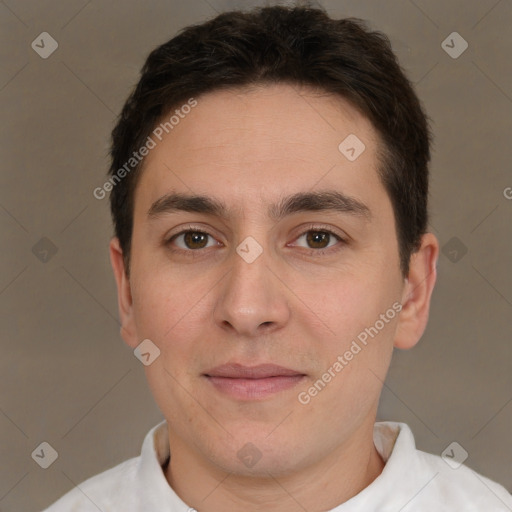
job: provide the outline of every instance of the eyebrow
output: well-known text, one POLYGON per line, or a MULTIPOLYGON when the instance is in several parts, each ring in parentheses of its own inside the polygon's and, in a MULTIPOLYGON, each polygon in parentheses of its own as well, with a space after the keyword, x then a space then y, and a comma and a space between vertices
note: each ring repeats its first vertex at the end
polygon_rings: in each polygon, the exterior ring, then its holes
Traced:
MULTIPOLYGON (((267 213, 272 220, 278 221, 287 216, 296 213, 307 211, 333 211, 350 215, 370 221, 372 217, 369 207, 355 198, 334 190, 315 192, 300 192, 283 198, 277 203, 270 206, 267 213)), ((148 218, 152 220, 162 215, 181 211, 198 213, 215 216, 228 220, 231 212, 223 202, 215 198, 202 195, 193 195, 181 193, 170 193, 161 197, 152 204, 148 211, 148 218)))

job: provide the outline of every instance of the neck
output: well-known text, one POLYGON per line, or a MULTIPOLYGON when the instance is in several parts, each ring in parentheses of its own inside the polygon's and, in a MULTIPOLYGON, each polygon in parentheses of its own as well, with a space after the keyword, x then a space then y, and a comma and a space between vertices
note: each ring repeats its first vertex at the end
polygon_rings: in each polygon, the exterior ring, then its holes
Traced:
POLYGON ((169 464, 165 471, 168 483, 183 501, 200 512, 218 512, 236 509, 245 510, 249 512, 294 512, 301 508, 310 512, 330 510, 347 501, 372 483, 381 473, 385 464, 373 444, 373 423, 370 428, 357 432, 356 437, 332 452, 327 458, 288 474, 275 477, 269 472, 269 478, 257 478, 225 472, 207 460, 201 459, 176 438, 171 438, 172 456, 169 464))

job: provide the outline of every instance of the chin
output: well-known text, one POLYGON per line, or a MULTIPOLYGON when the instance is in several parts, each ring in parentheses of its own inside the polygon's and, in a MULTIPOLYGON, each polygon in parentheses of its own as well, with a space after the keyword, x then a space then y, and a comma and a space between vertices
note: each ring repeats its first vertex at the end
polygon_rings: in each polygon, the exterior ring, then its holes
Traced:
POLYGON ((213 462, 227 472, 242 476, 269 478, 269 474, 273 476, 285 475, 299 468, 301 464, 297 457, 299 453, 304 454, 305 445, 298 440, 296 446, 290 443, 284 444, 283 436, 270 439, 267 434, 260 431, 252 436, 236 436, 237 439, 227 438, 225 449, 220 452, 216 450, 210 455, 213 462))

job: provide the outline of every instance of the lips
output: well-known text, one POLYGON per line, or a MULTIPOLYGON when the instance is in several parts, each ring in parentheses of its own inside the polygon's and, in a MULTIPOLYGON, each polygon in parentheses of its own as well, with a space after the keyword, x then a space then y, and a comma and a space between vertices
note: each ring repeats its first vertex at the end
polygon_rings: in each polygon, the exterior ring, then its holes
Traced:
POLYGON ((220 377, 238 379, 262 379, 272 377, 304 375, 297 371, 272 364, 261 364, 256 366, 250 367, 235 363, 222 365, 206 372, 206 376, 216 377, 220 377))
POLYGON ((211 383, 216 390, 223 394, 239 400, 261 400, 282 391, 292 388, 305 378, 305 374, 295 370, 272 364, 262 364, 250 367, 235 363, 229 363, 214 368, 204 373, 204 377, 211 383))

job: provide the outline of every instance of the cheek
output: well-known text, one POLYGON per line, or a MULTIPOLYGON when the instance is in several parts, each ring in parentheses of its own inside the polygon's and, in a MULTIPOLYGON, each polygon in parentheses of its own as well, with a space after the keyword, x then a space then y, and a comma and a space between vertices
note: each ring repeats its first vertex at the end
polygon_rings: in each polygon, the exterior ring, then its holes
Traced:
POLYGON ((173 273, 155 270, 151 272, 142 270, 135 278, 136 285, 133 294, 134 313, 139 334, 151 338, 151 336, 161 341, 166 340, 170 337, 181 337, 180 333, 185 330, 191 333, 197 323, 197 318, 204 308, 205 283, 200 279, 190 279, 185 282, 173 273))
POLYGON ((339 389, 342 394, 356 392, 360 388, 356 394, 360 397, 360 391, 365 388, 370 397, 381 384, 379 378, 384 378, 391 357, 394 337, 397 325, 400 293, 395 276, 382 272, 379 279, 375 272, 371 274, 367 272, 341 280, 318 302, 317 308, 331 333, 322 340, 322 347, 316 349, 322 352, 322 360, 326 371, 330 368, 336 375, 332 387, 339 389), (340 355, 342 359, 343 370, 339 364, 333 368, 340 355))
MULTIPOLYGON (((393 305, 397 303, 387 288, 379 288, 373 283, 359 284, 334 291, 323 305, 323 310, 328 317, 324 319, 335 335, 324 337, 316 343, 316 351, 322 362, 317 373, 304 391, 311 396, 312 414, 316 411, 320 421, 339 422, 334 418, 342 418, 344 422, 347 418, 360 419, 372 409, 379 397, 392 354, 394 333, 396 329, 398 314, 393 305), (342 296, 335 297, 336 292, 342 296), (326 382, 324 388, 322 382, 326 382)), ((333 425, 334 429, 343 425, 333 425)))
POLYGON ((371 326, 379 319, 380 315, 386 312, 400 295, 396 280, 392 277, 381 267, 377 273, 378 264, 372 264, 366 272, 363 267, 356 272, 346 273, 340 272, 322 287, 318 287, 316 291, 309 292, 315 311, 325 322, 330 328, 335 338, 340 337, 344 339, 355 336, 367 327, 371 326))

